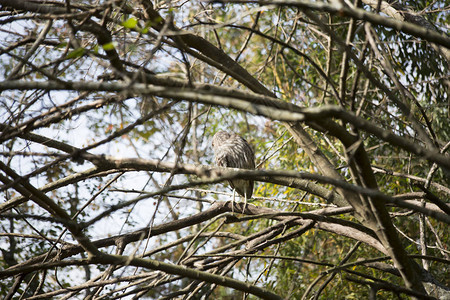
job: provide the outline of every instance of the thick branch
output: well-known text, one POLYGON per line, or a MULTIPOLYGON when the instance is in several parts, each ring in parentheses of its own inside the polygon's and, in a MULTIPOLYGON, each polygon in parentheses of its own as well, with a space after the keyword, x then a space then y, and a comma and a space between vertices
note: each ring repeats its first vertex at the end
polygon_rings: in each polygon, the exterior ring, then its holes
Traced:
POLYGON ((441 45, 450 49, 450 37, 425 27, 402 21, 391 18, 389 18, 357 8, 352 8, 340 1, 333 1, 329 3, 321 2, 302 1, 290 0, 225 0, 219 2, 236 3, 257 3, 261 5, 275 5, 296 7, 304 9, 326 12, 369 22, 373 24, 391 28, 420 38, 426 41, 441 45))
MULTIPOLYGON (((363 2, 369 5, 373 8, 377 8, 377 7, 380 2, 380 11, 393 18, 399 21, 406 21, 431 31, 436 31, 435 27, 427 20, 422 16, 412 11, 406 7, 401 5, 398 1, 385 1, 373 0, 363 0, 363 2)), ((442 54, 446 60, 450 65, 450 47, 445 47, 432 43, 432 45, 436 52, 442 54)))
MULTIPOLYGON (((257 95, 250 101, 246 99, 240 99, 234 96, 212 95, 211 91, 194 89, 186 88, 180 89, 142 84, 111 83, 73 82, 62 83, 49 81, 43 82, 5 81, 0 83, 0 91, 13 89, 24 90, 32 90, 36 89, 53 90, 97 91, 124 92, 135 94, 149 94, 162 97, 167 97, 175 99, 192 101, 201 103, 224 106, 248 112, 257 115, 261 115, 275 120, 292 121, 303 121, 315 123, 324 118, 339 118, 354 125, 360 129, 365 130, 390 143, 435 163, 450 170, 450 158, 446 155, 440 154, 437 149, 429 149, 422 147, 412 140, 398 136, 391 132, 383 129, 371 122, 359 117, 354 114, 336 106, 327 106, 319 108, 307 108, 303 109, 297 106, 280 101, 273 98, 262 97, 257 95)), ((332 129, 338 125, 331 123, 326 123, 332 127, 326 130, 332 129)))

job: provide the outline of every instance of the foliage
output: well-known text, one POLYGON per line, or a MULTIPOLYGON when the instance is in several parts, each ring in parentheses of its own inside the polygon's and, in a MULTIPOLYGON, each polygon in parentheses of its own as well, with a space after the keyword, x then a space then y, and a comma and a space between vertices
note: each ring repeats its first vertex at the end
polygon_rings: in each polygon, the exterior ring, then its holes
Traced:
POLYGON ((445 31, 449 9, 440 1, 386 1, 379 9, 370 1, 339 1, 319 2, 224 1, 220 3, 193 1, 56 1, 43 3, 26 0, 6 1, 2 0, 0 55, 2 70, 0 110, 0 177, 3 200, 0 204, 0 294, 7 299, 85 298, 214 299, 264 298, 269 299, 348 299, 412 297, 444 297, 449 294, 449 234, 450 132, 448 103, 450 40, 445 31), (211 138, 219 129, 237 132, 254 147, 257 170, 235 170, 214 167, 211 138), (230 177, 256 180, 254 196, 246 205, 225 183, 230 177))

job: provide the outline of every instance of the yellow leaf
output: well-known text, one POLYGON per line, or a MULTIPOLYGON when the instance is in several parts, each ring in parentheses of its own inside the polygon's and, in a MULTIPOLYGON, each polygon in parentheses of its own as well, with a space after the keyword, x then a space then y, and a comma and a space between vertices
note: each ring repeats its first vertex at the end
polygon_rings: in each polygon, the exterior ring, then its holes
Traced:
POLYGON ((129 19, 121 23, 121 25, 125 27, 130 29, 134 29, 136 27, 138 20, 136 18, 132 17, 129 18, 129 19))
POLYGON ((105 51, 112 50, 116 47, 114 46, 113 42, 112 42, 102 45, 102 47, 105 51))

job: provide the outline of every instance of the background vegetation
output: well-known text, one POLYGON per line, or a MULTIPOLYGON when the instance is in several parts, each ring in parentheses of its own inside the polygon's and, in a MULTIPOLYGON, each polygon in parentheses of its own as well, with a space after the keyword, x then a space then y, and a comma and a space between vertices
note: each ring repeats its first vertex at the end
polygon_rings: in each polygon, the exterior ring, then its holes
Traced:
POLYGON ((136 0, 59 1, 0 0, 0 77, 0 191, 0 294, 6 299, 139 299, 283 299, 424 299, 450 299, 449 262, 450 184, 449 67, 450 56, 449 5, 446 1, 219 1, 158 1, 136 0), (255 150, 257 170, 215 168, 210 140, 217 130, 233 131, 246 138, 255 150), (230 177, 256 180, 254 196, 245 207, 233 194, 226 182, 230 177))

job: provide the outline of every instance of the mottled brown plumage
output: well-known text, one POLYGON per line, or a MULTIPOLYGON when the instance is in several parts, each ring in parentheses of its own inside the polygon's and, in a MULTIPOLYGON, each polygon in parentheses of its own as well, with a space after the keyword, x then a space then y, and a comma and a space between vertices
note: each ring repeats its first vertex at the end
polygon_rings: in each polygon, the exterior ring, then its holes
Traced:
MULTIPOLYGON (((237 134, 224 131, 219 131, 214 135, 212 143, 215 156, 215 161, 217 166, 224 167, 251 169, 255 169, 255 156, 253 151, 248 142, 237 134)), ((234 179, 229 181, 231 186, 238 194, 247 199, 251 198, 253 191, 254 183, 252 180, 234 179)))

